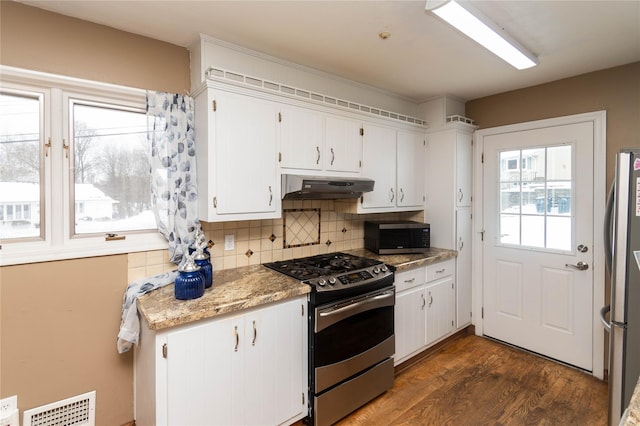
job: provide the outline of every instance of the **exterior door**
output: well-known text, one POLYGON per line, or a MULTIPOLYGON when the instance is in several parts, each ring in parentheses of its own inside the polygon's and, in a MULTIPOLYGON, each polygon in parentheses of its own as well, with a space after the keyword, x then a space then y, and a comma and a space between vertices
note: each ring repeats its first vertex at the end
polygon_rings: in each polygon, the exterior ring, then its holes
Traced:
POLYGON ((592 372, 593 318, 593 189, 594 183, 593 164, 594 122, 578 123, 488 135, 484 137, 483 216, 484 220, 483 269, 483 334, 592 372))

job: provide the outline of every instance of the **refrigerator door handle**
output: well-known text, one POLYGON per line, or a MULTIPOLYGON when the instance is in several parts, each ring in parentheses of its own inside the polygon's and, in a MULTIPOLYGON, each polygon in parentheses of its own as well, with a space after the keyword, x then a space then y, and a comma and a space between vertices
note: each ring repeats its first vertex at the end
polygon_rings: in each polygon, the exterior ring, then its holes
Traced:
POLYGON ((606 267, 610 274, 612 270, 612 253, 613 249, 612 238, 613 229, 612 225, 615 194, 615 179, 611 185, 607 199, 603 232, 605 252, 606 267))
POLYGON ((610 322, 606 319, 606 315, 610 312, 611 307, 610 305, 606 305, 600 309, 600 320, 604 327, 608 332, 611 332, 611 326, 610 322))

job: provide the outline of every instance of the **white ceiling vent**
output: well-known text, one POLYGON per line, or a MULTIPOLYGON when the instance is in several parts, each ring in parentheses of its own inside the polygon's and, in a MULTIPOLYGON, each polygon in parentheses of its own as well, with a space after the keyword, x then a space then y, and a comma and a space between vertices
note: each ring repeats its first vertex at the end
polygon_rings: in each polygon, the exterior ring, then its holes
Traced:
POLYGON ((24 411, 23 416, 23 426, 95 426, 95 416, 96 394, 95 390, 84 394, 79 395, 63 400, 24 411))

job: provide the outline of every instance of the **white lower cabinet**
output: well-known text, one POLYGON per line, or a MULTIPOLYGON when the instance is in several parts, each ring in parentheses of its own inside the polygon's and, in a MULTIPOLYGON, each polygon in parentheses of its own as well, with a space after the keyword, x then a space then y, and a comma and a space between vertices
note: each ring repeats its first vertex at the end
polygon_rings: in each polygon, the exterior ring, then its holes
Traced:
POLYGON ((431 345, 443 339, 455 331, 455 288, 453 276, 455 263, 453 259, 427 266, 400 272, 395 275, 396 290, 395 325, 396 350, 394 364, 397 365, 426 349, 431 345))
POLYGON ((156 332, 143 328, 135 363, 136 425, 269 425, 289 424, 307 416, 307 337, 306 298, 297 298, 238 314, 200 321, 193 324, 156 332))

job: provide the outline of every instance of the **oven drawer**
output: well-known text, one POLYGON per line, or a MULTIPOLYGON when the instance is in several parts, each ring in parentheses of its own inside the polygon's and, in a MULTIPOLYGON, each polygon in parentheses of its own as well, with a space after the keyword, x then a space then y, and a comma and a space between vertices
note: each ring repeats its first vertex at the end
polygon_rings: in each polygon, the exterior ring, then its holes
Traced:
POLYGON ((315 413, 314 426, 321 426, 333 424, 340 419, 371 400, 393 386, 394 378, 394 372, 393 359, 389 358, 365 372, 314 398, 315 413))
POLYGON ((395 277, 395 281, 396 293, 425 283, 425 268, 423 267, 416 268, 400 272, 396 272, 395 277))
POLYGON ((426 282, 429 282, 452 275, 454 271, 455 267, 455 259, 451 259, 446 261, 436 263, 426 266, 426 282))

